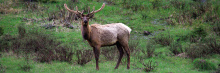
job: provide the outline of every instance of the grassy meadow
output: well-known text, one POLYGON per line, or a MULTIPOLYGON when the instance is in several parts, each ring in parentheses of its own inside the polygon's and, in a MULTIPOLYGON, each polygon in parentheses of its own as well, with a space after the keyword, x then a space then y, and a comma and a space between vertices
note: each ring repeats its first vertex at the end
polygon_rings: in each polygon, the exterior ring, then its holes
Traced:
POLYGON ((146 72, 159 73, 220 73, 220 0, 0 0, 0 73, 142 73, 146 72), (84 10, 86 15, 89 7, 92 9, 93 5, 97 11, 104 2, 106 5, 103 10, 95 14, 94 18, 90 19, 89 24, 96 24, 123 23, 132 29, 129 41, 129 46, 131 53, 131 68, 126 70, 127 64, 127 58, 125 54, 118 69, 113 69, 116 65, 119 55, 119 53, 115 46, 101 48, 101 53, 99 59, 99 64, 100 70, 95 70, 95 59, 92 47, 90 47, 86 40, 83 39, 81 33, 81 20, 74 14, 67 11, 63 6, 65 2, 70 9, 75 9, 76 5, 80 11, 84 10))

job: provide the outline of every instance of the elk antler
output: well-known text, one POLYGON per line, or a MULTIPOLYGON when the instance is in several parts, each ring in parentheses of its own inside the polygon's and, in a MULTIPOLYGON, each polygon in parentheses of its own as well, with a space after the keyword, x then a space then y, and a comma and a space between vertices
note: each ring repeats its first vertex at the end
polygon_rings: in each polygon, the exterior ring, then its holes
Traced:
POLYGON ((93 14, 98 12, 102 10, 105 6, 105 3, 103 3, 102 7, 99 9, 95 11, 94 12, 95 8, 96 7, 93 7, 93 11, 90 13, 88 14, 93 14))
POLYGON ((72 12, 76 14, 82 14, 82 12, 78 11, 78 7, 76 5, 76 11, 69 9, 65 3, 64 6, 69 12, 72 12))

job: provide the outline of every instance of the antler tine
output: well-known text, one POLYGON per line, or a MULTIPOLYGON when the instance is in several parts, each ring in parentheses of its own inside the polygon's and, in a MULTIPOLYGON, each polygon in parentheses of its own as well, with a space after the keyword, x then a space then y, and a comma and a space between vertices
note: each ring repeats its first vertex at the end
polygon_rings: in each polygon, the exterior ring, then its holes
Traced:
POLYGON ((76 5, 76 11, 78 11, 78 7, 76 5))
POLYGON ((84 9, 81 13, 82 15, 84 13, 84 9))
POLYGON ((91 14, 95 11, 95 7, 93 5, 93 12, 92 10, 91 14))
POLYGON ((78 7, 76 5, 76 11, 69 9, 67 5, 65 3, 64 6, 69 12, 72 12, 76 14, 82 13, 78 11, 78 7))
POLYGON ((88 13, 90 13, 90 7, 88 7, 88 13))
POLYGON ((105 7, 105 3, 103 3, 102 7, 99 9, 95 11, 94 12, 94 8, 93 6, 93 11, 90 13, 92 14, 96 13, 100 11, 105 7))
POLYGON ((76 11, 80 14, 82 14, 82 12, 78 11, 78 7, 76 5, 76 11))
POLYGON ((64 6, 69 12, 73 12, 73 13, 77 14, 77 11, 72 10, 68 8, 66 4, 64 4, 64 6))

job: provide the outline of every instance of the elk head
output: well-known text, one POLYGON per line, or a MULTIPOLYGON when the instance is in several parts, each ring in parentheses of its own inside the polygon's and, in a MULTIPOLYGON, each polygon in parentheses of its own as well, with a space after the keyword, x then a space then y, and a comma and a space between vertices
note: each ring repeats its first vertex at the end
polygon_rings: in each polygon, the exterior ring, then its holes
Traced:
POLYGON ((69 9, 65 3, 64 6, 69 12, 72 12, 77 15, 77 17, 81 19, 82 20, 82 24, 83 26, 87 26, 88 24, 89 19, 92 18, 93 18, 94 14, 100 11, 105 7, 105 3, 103 3, 102 7, 99 9, 95 11, 95 7, 93 7, 93 11, 91 12, 90 13, 90 8, 88 8, 88 14, 84 14, 83 15, 84 11, 80 12, 82 11, 78 11, 78 7, 76 5, 76 11, 69 9))

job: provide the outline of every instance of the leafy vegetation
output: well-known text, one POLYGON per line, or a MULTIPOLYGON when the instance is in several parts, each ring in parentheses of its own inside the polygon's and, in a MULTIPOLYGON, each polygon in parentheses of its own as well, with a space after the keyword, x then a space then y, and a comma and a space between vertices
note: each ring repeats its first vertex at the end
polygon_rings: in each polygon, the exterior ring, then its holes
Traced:
POLYGON ((83 72, 88 73, 101 72, 99 73, 108 72, 110 73, 121 72, 137 73, 142 72, 181 73, 195 73, 199 72, 203 73, 212 72, 219 72, 220 57, 219 16, 220 18, 219 0, 0 0, 0 71, 1 73, 8 72, 6 73, 25 72, 37 72, 35 73, 44 72, 60 72, 64 73, 73 72, 83 72), (90 24, 124 23, 132 29, 129 41, 129 45, 131 53, 131 69, 127 70, 126 67, 126 55, 122 58, 122 62, 118 70, 114 70, 119 54, 119 53, 115 46, 101 48, 100 63, 100 71, 95 71, 95 60, 93 56, 94 55, 92 49, 86 41, 81 37, 80 23, 80 19, 74 14, 67 11, 63 6, 65 2, 71 9, 75 9, 75 6, 78 6, 78 9, 88 12, 87 8, 93 6, 97 9, 104 3, 106 3, 105 9, 95 14, 94 18, 90 20, 90 24), (152 33, 149 35, 143 35, 144 30, 152 33))
POLYGON ((198 68, 204 70, 215 70, 216 68, 216 66, 212 63, 206 60, 200 59, 195 59, 193 62, 196 68, 198 68))

